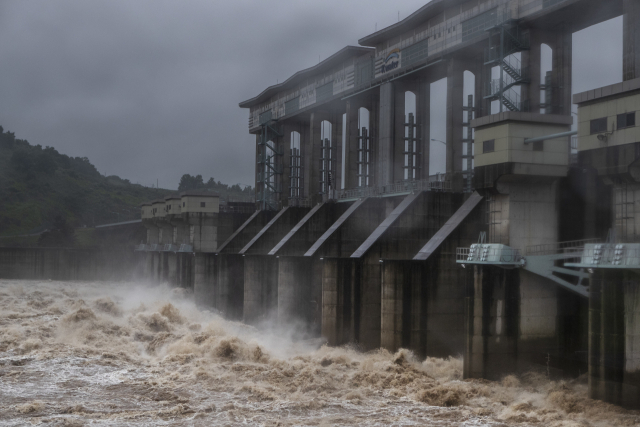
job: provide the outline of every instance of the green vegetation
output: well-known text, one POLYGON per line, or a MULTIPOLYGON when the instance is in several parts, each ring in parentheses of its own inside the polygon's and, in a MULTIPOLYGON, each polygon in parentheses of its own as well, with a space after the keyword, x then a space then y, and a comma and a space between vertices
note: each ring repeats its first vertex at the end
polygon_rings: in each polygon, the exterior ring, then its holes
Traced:
POLYGON ((231 186, 224 184, 219 181, 216 183, 215 179, 212 177, 205 183, 201 175, 193 176, 186 174, 181 177, 178 189, 178 191, 195 190, 207 190, 215 192, 219 194, 223 200, 230 201, 248 202, 253 201, 254 192, 251 186, 245 186, 244 190, 239 183, 231 186))
MULTIPOLYGON (((51 147, 34 146, 25 140, 16 139, 14 133, 4 131, 0 125, 0 236, 11 236, 41 233, 46 230, 51 230, 43 235, 25 238, 21 241, 46 246, 85 244, 94 239, 79 238, 78 228, 85 227, 91 228, 96 225, 140 219, 140 203, 164 197, 173 191, 146 187, 115 176, 102 176, 86 157, 70 157, 60 153, 51 147)), ((224 200, 248 200, 253 193, 251 187, 243 191, 238 185, 228 186, 212 179, 204 183, 201 176, 184 175, 180 185, 187 189, 208 189, 218 192, 224 200), (190 183, 183 186, 183 181, 190 183)), ((4 238, 0 243, 4 246, 16 239, 4 238)))

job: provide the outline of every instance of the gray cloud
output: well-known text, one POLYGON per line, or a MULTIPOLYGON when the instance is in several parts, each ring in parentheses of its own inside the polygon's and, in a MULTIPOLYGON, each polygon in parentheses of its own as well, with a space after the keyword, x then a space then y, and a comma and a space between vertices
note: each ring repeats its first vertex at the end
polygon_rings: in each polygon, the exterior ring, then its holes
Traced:
MULTIPOLYGON (((409 0, 399 6, 383 0, 317 1, 149 1, 57 1, 40 2, 13 0, 0 3, 0 100, 0 124, 33 144, 49 145, 68 155, 89 157, 100 171, 149 185, 158 178, 162 187, 175 188, 183 173, 199 174, 229 183, 253 183, 254 138, 247 132, 248 111, 237 108, 238 102, 255 96, 266 87, 316 63, 373 31, 396 22, 399 8, 401 19, 423 5, 425 1, 409 0)), ((574 77, 574 85, 582 90, 621 80, 615 64, 621 63, 621 49, 610 49, 621 43, 621 25, 609 22, 576 36, 577 44, 585 42, 591 47, 583 52, 579 46, 575 49, 579 64, 589 70, 588 78, 574 77), (599 62, 594 60, 593 45, 598 47, 599 62)), ((438 125, 441 114, 435 111, 434 138, 445 139, 438 125)))

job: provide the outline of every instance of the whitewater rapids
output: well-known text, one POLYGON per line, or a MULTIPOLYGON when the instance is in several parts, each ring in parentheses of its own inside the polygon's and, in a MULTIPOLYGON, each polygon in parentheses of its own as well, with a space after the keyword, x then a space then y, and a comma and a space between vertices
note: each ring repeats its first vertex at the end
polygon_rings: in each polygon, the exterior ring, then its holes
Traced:
POLYGON ((294 339, 296 331, 266 326, 260 330, 225 320, 211 312, 198 310, 189 292, 137 283, 21 281, 0 279, 0 426, 46 425, 63 426, 114 426, 307 425, 311 426, 356 425, 383 426, 400 425, 441 426, 640 426, 640 412, 626 410, 587 398, 586 378, 565 382, 550 381, 540 374, 529 374, 519 378, 508 376, 503 381, 463 380, 461 358, 417 360, 405 349, 393 354, 383 350, 364 354, 352 348, 332 348, 294 339))

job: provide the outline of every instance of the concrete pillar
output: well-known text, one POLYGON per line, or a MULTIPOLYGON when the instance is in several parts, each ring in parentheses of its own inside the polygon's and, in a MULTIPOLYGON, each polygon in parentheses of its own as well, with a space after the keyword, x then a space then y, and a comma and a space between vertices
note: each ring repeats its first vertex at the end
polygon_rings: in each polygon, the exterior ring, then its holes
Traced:
POLYGON ((145 220, 144 225, 147 229, 147 237, 146 244, 158 244, 159 242, 158 238, 159 236, 159 228, 149 220, 145 220))
POLYGON ((317 263, 322 270, 322 307, 321 334, 327 341, 329 345, 340 345, 350 342, 357 342, 359 337, 360 293, 358 276, 355 270, 355 264, 351 259, 325 258, 317 263))
POLYGON ((322 337, 326 339, 328 344, 332 346, 343 344, 342 334, 344 302, 341 283, 339 281, 339 259, 333 258, 326 258, 322 263, 322 326, 321 333, 322 337))
POLYGON ((431 83, 427 80, 422 79, 420 83, 419 90, 417 97, 417 119, 419 123, 418 133, 420 140, 419 148, 421 152, 420 163, 420 179, 428 179, 430 172, 429 170, 430 156, 430 89, 431 83))
POLYGON ((278 261, 274 256, 246 255, 244 258, 244 302, 243 319, 245 323, 252 324, 257 324, 263 321, 266 321, 277 314, 278 292, 278 261))
POLYGON ((395 105, 394 83, 387 82, 380 86, 380 96, 377 145, 374 156, 376 165, 374 169, 374 179, 376 187, 393 183, 394 142, 394 126, 395 122, 394 117, 395 105))
POLYGON ((446 172, 451 173, 462 172, 462 165, 463 113, 463 99, 464 79, 463 77, 464 69, 458 60, 452 58, 448 60, 447 73, 447 93, 446 116, 446 172))
POLYGON ((177 286, 187 289, 193 289, 193 271, 192 271, 194 267, 192 262, 193 254, 191 253, 176 253, 177 265, 177 286))
POLYGON ((552 45, 553 53, 553 59, 552 82, 553 85, 551 102, 554 107, 553 114, 559 114, 570 115, 572 103, 572 32, 568 26, 562 26, 556 30, 554 44, 552 45))
POLYGON ((342 160, 344 164, 344 174, 345 188, 353 188, 357 186, 357 138, 358 122, 357 118, 358 110, 352 102, 351 100, 346 100, 345 140, 342 142, 345 146, 345 155, 342 160))
POLYGON ((200 307, 207 309, 212 309, 215 305, 214 284, 214 280, 216 269, 216 257, 212 254, 208 254, 199 252, 195 254, 194 267, 194 297, 196 304, 200 307))
POLYGON ((381 290, 382 280, 381 276, 382 270, 379 260, 376 254, 366 255, 363 262, 359 265, 360 269, 359 273, 361 278, 360 284, 360 293, 361 297, 360 308, 361 312, 360 316, 359 341, 364 350, 371 350, 380 347, 381 343, 381 290))
POLYGON ((314 259, 302 257, 286 257, 280 256, 278 268, 277 310, 278 322, 283 325, 296 325, 316 334, 320 323, 317 318, 321 308, 321 296, 318 291, 319 281, 315 280, 316 276, 312 273, 314 269, 314 259))
POLYGON ((166 252, 167 276, 166 281, 172 286, 178 286, 178 258, 176 253, 172 252, 166 252))
POLYGON ((406 283, 404 274, 405 270, 401 262, 385 262, 383 268, 381 312, 381 346, 389 351, 394 352, 403 346, 406 342, 403 338, 403 333, 411 331, 409 325, 404 320, 405 314, 405 302, 409 303, 408 295, 406 295, 405 288, 406 283))
POLYGON ((624 330, 623 272, 619 271, 605 272, 599 270, 590 276, 589 321, 589 397, 617 404, 621 404, 623 400, 622 386, 624 378, 624 357, 625 353, 624 330))
POLYGON ((485 267, 475 266, 474 283, 474 292, 469 301, 468 312, 468 336, 467 349, 465 353, 464 374, 465 378, 482 378, 496 380, 500 379, 509 372, 516 372, 517 366, 518 300, 519 291, 517 270, 504 270, 497 267, 485 267))
POLYGON ((190 212, 188 215, 188 223, 190 227, 193 227, 193 240, 191 243, 195 252, 216 252, 219 243, 217 226, 218 222, 218 213, 190 212))
POLYGON ((326 120, 332 123, 332 135, 335 131, 336 126, 331 117, 327 112, 320 111, 316 111, 310 114, 309 139, 305 141, 303 154, 304 170, 304 182, 305 194, 314 202, 320 201, 319 193, 320 189, 320 157, 321 153, 320 149, 322 130, 321 125, 322 121, 326 120))
POLYGON ((216 256, 218 268, 217 281, 215 289, 215 308, 226 318, 232 320, 242 320, 244 307, 244 256, 233 254, 219 254, 216 256))
POLYGON ((637 23, 640 22, 640 3, 636 0, 623 0, 623 81, 631 80, 640 77, 640 28, 637 23))
POLYGON ((540 38, 540 30, 530 29, 530 50, 521 53, 523 71, 528 71, 531 80, 529 84, 522 87, 521 93, 523 101, 529 100, 530 108, 532 113, 539 113, 541 101, 541 87, 544 83, 544 77, 541 73, 541 52, 542 42, 540 38))
MULTIPOLYGON (((355 188, 359 186, 358 173, 358 139, 360 132, 359 125, 361 128, 364 124, 359 124, 359 108, 365 108, 370 112, 369 135, 374 143, 375 140, 374 135, 375 112, 370 97, 366 96, 353 97, 347 101, 347 141, 345 163, 345 188, 355 188)), ((372 144, 372 150, 376 147, 372 144)))
POLYGON ((343 139, 343 110, 334 111, 333 117, 334 117, 332 129, 333 137, 333 157, 334 161, 332 183, 331 190, 337 190, 341 189, 342 175, 342 165, 344 160, 342 155, 343 149, 343 144, 347 143, 343 139))
POLYGON ((404 160, 405 114, 405 91, 413 89, 404 82, 398 82, 394 84, 394 88, 393 129, 392 149, 391 162, 391 175, 389 184, 404 179, 404 160))
POLYGON ((144 277, 148 280, 153 280, 154 270, 154 265, 153 252, 145 252, 145 258, 144 277))

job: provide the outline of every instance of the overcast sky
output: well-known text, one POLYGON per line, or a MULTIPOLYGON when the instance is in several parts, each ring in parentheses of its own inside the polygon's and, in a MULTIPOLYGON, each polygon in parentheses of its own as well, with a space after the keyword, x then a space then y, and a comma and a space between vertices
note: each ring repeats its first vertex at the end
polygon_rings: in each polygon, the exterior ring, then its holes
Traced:
MULTIPOLYGON (((254 138, 248 134, 248 111, 238 108, 238 103, 333 54, 346 45, 356 45, 359 38, 398 21, 425 4, 426 0, 405 0, 401 2, 374 0, 169 1, 153 0, 60 1, 0 0, 0 125, 33 144, 55 147, 61 153, 89 158, 102 174, 117 175, 148 186, 158 181, 163 188, 176 189, 182 173, 198 174, 228 183, 253 184, 254 138)), ((622 21, 618 18, 574 35, 574 93, 621 81, 622 21)), ((444 109, 433 111, 433 138, 445 139, 444 129, 437 125, 444 117, 444 109)), ((443 81, 432 92, 435 105, 443 105, 443 81)))

